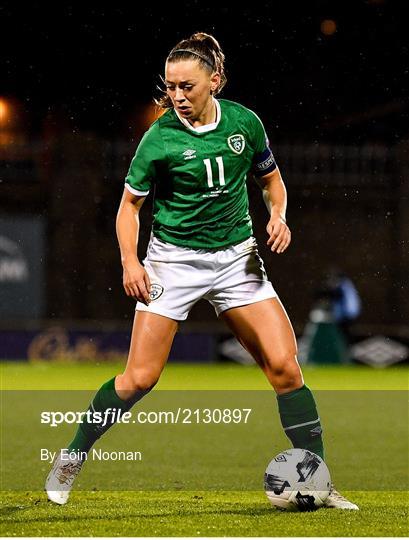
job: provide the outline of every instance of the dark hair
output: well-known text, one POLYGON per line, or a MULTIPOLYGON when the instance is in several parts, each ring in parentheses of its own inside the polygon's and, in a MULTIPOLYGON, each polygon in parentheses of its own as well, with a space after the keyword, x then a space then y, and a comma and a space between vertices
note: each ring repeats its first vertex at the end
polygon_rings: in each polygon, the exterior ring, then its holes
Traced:
MULTIPOLYGON (((212 94, 217 95, 225 85, 227 81, 224 69, 224 64, 225 56, 217 40, 212 35, 201 32, 197 32, 187 39, 180 41, 170 52, 167 58, 167 62, 174 62, 193 59, 198 61, 202 68, 207 70, 209 73, 218 72, 221 78, 219 86, 212 94)), ((163 108, 170 108, 173 106, 169 95, 163 95, 156 103, 163 108)))

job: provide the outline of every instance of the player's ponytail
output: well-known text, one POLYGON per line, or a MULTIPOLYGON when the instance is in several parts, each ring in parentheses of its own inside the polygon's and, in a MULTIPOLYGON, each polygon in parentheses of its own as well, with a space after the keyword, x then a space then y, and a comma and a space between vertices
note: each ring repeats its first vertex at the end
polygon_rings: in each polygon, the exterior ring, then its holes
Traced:
POLYGON ((205 55, 212 59, 213 71, 217 71, 220 75, 221 80, 219 86, 213 94, 218 94, 223 88, 227 82, 224 67, 225 56, 217 40, 211 35, 203 32, 199 32, 192 35, 189 39, 193 46, 191 50, 194 50, 195 45, 200 49, 205 49, 205 55))
MULTIPOLYGON (((175 62, 183 60, 189 60, 193 59, 198 61, 202 68, 207 70, 210 73, 218 72, 220 75, 220 83, 217 89, 213 91, 213 95, 218 95, 227 82, 224 67, 225 56, 217 40, 212 35, 198 31, 187 39, 181 41, 172 49, 167 58, 167 62, 175 62)), ((168 108, 172 107, 172 103, 168 95, 164 95, 161 99, 157 100, 157 104, 163 108, 168 108)))

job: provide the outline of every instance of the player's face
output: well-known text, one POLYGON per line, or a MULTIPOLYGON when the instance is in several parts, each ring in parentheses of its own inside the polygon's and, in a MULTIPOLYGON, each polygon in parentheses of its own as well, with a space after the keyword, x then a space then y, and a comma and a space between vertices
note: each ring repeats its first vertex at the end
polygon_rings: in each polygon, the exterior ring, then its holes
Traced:
POLYGON ((218 73, 211 74, 205 69, 195 60, 185 60, 177 62, 167 62, 165 69, 165 78, 167 93, 171 99, 174 107, 181 116, 191 121, 199 119, 210 105, 211 101, 211 91, 216 89, 218 85, 219 77, 218 73))

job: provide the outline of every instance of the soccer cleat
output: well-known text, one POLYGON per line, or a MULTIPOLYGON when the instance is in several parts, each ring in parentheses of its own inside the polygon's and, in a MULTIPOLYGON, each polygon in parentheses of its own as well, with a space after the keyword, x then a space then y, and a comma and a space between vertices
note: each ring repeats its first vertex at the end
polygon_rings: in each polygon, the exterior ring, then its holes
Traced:
POLYGON ((52 468, 46 480, 45 489, 47 493, 48 499, 57 504, 63 505, 68 501, 69 495, 73 484, 76 477, 80 472, 83 462, 80 460, 62 459, 62 450, 55 460, 52 468))
POLYGON ((340 494, 335 488, 333 484, 331 484, 331 489, 329 494, 327 498, 324 503, 324 506, 328 508, 333 508, 347 510, 359 510, 359 507, 340 494))

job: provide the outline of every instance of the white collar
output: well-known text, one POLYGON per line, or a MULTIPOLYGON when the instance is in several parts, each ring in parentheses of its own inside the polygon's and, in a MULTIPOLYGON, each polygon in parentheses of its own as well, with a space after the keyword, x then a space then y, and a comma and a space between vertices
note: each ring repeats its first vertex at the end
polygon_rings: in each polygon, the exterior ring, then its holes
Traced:
POLYGON ((188 121, 188 120, 180 116, 178 112, 174 109, 177 116, 184 126, 190 130, 197 133, 203 133, 211 131, 217 128, 221 118, 221 108, 219 102, 214 98, 213 98, 216 108, 216 118, 215 122, 197 127, 197 128, 193 127, 188 121))

